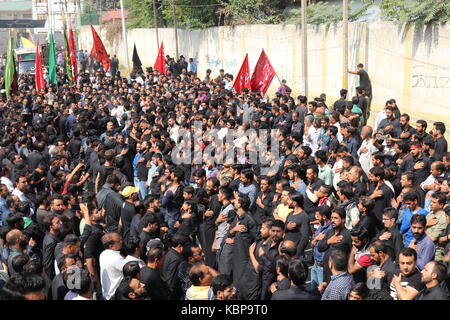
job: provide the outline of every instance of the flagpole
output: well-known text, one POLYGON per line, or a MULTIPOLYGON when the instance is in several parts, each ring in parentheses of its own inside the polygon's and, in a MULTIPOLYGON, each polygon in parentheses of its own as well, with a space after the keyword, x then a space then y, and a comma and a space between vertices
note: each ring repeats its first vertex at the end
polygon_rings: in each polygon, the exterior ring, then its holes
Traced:
POLYGON ((130 73, 131 73, 129 58, 128 49, 127 35, 125 23, 124 11, 123 0, 120 0, 121 12, 122 28, 124 44, 125 54, 127 64, 128 72, 128 77, 130 77, 130 73))

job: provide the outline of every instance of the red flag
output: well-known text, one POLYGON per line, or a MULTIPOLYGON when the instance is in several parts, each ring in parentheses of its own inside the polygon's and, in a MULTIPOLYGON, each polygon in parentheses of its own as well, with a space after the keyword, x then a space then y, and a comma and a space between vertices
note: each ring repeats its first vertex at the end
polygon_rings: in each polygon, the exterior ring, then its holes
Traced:
POLYGON ((166 75, 166 63, 164 55, 164 47, 162 42, 161 45, 159 49, 157 58, 155 63, 154 68, 156 70, 160 73, 166 75))
POLYGON ((75 47, 73 32, 72 27, 70 27, 69 32, 69 36, 68 43, 70 55, 70 60, 72 67, 72 82, 76 82, 78 77, 78 70, 76 54, 75 47))
POLYGON ((265 94, 272 80, 276 73, 263 49, 261 54, 255 67, 251 80, 251 85, 252 91, 260 91, 265 94))
POLYGON ((101 62, 102 62, 105 73, 109 70, 110 66, 110 60, 103 44, 100 38, 95 30, 91 24, 91 28, 93 36, 94 41, 92 50, 91 51, 91 56, 95 59, 101 62))
POLYGON ((41 89, 45 89, 45 84, 43 72, 43 68, 42 61, 39 48, 40 48, 39 41, 37 42, 36 51, 35 70, 35 79, 36 89, 39 93, 41 89))
POLYGON ((243 88, 246 88, 251 89, 250 76, 250 71, 248 59, 248 54, 246 54, 245 58, 241 67, 236 77, 233 87, 240 95, 241 93, 243 88))

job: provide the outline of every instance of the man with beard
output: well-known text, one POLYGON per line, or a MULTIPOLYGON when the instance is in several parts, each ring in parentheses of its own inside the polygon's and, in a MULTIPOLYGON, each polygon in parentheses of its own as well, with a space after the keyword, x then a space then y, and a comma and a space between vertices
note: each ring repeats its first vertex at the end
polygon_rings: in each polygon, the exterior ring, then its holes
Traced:
POLYGON ((181 254, 184 247, 188 241, 188 237, 181 234, 175 234, 170 241, 171 245, 165 256, 164 263, 161 272, 162 277, 165 281, 170 291, 170 295, 169 300, 178 300, 182 298, 181 283, 179 282, 178 271, 179 266, 182 260, 182 256, 181 254))
POLYGON ((246 281, 241 288, 239 294, 240 299, 247 300, 257 300, 261 298, 261 258, 264 254, 264 249, 268 246, 271 239, 270 234, 270 230, 273 224, 274 220, 272 219, 265 219, 262 224, 260 230, 260 236, 261 240, 255 242, 250 246, 249 253, 250 260, 247 266, 243 277, 246 281))
POLYGON ((323 282, 323 266, 324 252, 319 252, 317 244, 325 238, 327 232, 332 228, 332 224, 330 220, 331 216, 331 208, 326 205, 322 205, 317 208, 315 215, 316 221, 318 221, 320 225, 317 229, 311 242, 311 246, 313 250, 314 265, 312 266, 311 273, 311 292, 319 294, 318 288, 319 284, 323 282))
POLYGON ((371 198, 375 200, 375 206, 373 212, 377 220, 377 228, 382 229, 383 228, 382 215, 384 208, 390 207, 392 199, 394 195, 392 190, 385 184, 384 180, 385 174, 383 168, 379 167, 372 167, 369 172, 370 172, 368 177, 370 181, 368 194, 369 194, 371 198))
POLYGON ((13 267, 13 261, 15 257, 23 254, 27 248, 28 242, 26 235, 19 230, 13 229, 6 234, 6 242, 8 246, 9 250, 9 254, 7 262, 8 270, 10 277, 17 273, 13 267))
MULTIPOLYGON (((227 187, 220 189, 218 195, 218 200, 222 205, 220 212, 218 216, 215 221, 215 223, 217 230, 215 233, 215 237, 212 244, 212 252, 217 254, 217 263, 219 267, 218 271, 221 273, 231 274, 231 265, 228 264, 231 252, 232 246, 226 246, 224 242, 230 229, 230 226, 228 222, 232 220, 236 214, 234 204, 230 201, 233 200, 233 193, 231 189, 227 187)), ((205 214, 212 214, 212 210, 210 209, 205 214)))
POLYGON ((274 220, 270 229, 270 240, 267 245, 262 247, 263 251, 260 250, 256 251, 255 249, 254 253, 259 255, 260 262, 259 267, 260 273, 262 278, 261 295, 261 300, 271 300, 271 295, 270 286, 276 279, 277 274, 276 269, 276 259, 279 255, 279 246, 281 242, 284 238, 285 232, 285 225, 282 221, 278 220, 274 220))
POLYGON ((400 273, 394 275, 390 286, 391 294, 394 300, 413 300, 417 297, 419 293, 424 287, 424 285, 421 281, 421 273, 416 269, 417 255, 416 251, 410 248, 403 248, 399 255, 398 261, 400 273))
POLYGON ((51 281, 55 275, 54 260, 54 253, 56 245, 62 240, 59 239, 60 231, 62 224, 61 220, 58 217, 50 215, 45 217, 43 225, 44 225, 46 232, 43 242, 43 263, 45 272, 51 281))
POLYGON ((445 124, 442 122, 436 122, 432 125, 434 125, 434 130, 433 128, 432 133, 435 143, 435 151, 434 158, 438 160, 442 160, 443 155, 448 151, 448 148, 447 141, 444 136, 446 129, 445 124))
POLYGON ((410 146, 410 153, 412 157, 412 161, 405 161, 408 163, 404 166, 399 166, 402 172, 412 171, 414 173, 415 179, 418 185, 425 181, 428 176, 430 172, 431 160, 423 153, 421 144, 416 143, 410 146))
POLYGON ((260 178, 260 192, 256 200, 256 209, 253 217, 258 226, 260 226, 263 220, 272 216, 273 207, 272 205, 274 194, 271 190, 271 183, 270 178, 266 177, 260 178))
POLYGON ((366 281, 366 269, 373 264, 368 247, 369 245, 369 239, 368 232, 365 228, 360 225, 356 225, 350 232, 352 239, 352 249, 349 256, 348 263, 348 273, 353 275, 353 277, 356 283, 366 281))
MULTIPOLYGON (((256 224, 248 211, 250 207, 250 200, 248 196, 240 195, 236 202, 235 206, 237 210, 237 214, 230 223, 230 230, 226 239, 224 246, 231 246, 231 256, 233 280, 234 284, 238 290, 241 284, 242 278, 247 264, 249 260, 249 249, 257 235, 257 231, 256 224)), ((223 251, 226 248, 222 248, 223 251)))
POLYGON ((328 262, 331 251, 335 249, 342 251, 343 253, 347 255, 351 252, 352 242, 351 236, 349 232, 345 227, 345 210, 341 207, 336 207, 331 214, 331 219, 332 229, 327 232, 322 240, 318 244, 318 251, 325 253, 323 260, 324 274, 324 281, 319 286, 319 291, 330 281, 331 273, 328 262))
MULTIPOLYGON (((205 223, 205 214, 208 208, 212 207, 216 207, 220 205, 218 202, 217 197, 218 192, 220 185, 220 181, 216 178, 210 178, 206 180, 205 189, 199 194, 199 198, 196 197, 196 192, 194 192, 194 196, 197 200, 197 216, 196 220, 200 222, 195 224, 193 232, 198 238, 203 247, 206 242, 211 243, 207 250, 211 250, 212 240, 213 242, 214 231, 211 235, 205 232, 206 228, 205 223)), ((208 251, 208 256, 212 256, 211 255, 208 251)))
POLYGON ((135 182, 139 183, 135 187, 139 187, 139 194, 140 200, 144 200, 147 194, 147 190, 146 185, 148 177, 148 169, 147 164, 152 160, 152 153, 148 152, 149 146, 147 141, 142 141, 137 148, 138 153, 135 157, 133 161, 135 168, 135 182))
MULTIPOLYGON (((208 204, 206 207, 206 211, 203 214, 203 223, 199 227, 199 233, 204 235, 199 237, 203 241, 202 244, 203 251, 205 255, 205 263, 209 266, 215 268, 216 266, 216 252, 212 249, 215 238, 217 228, 216 221, 222 208, 221 202, 219 201, 219 197, 217 193, 217 188, 213 187, 210 192, 208 204)), ((233 198, 232 197, 232 192, 230 189, 229 195, 229 199, 233 198)))
POLYGON ((120 283, 115 293, 114 300, 144 300, 146 296, 147 292, 146 291, 145 284, 141 283, 138 279, 130 277, 125 277, 120 283))
POLYGON ((410 243, 408 247, 416 250, 417 254, 417 268, 421 271, 429 261, 433 260, 435 253, 435 246, 433 242, 426 233, 427 220, 426 216, 420 214, 412 215, 411 222, 411 228, 413 235, 414 239, 410 243))
POLYGON ((121 156, 127 161, 124 161, 124 165, 122 169, 122 170, 127 177, 130 181, 133 181, 133 170, 132 165, 133 159, 136 153, 136 151, 131 144, 127 143, 125 143, 125 138, 122 134, 118 134, 116 137, 116 144, 114 148, 116 156, 121 156))
POLYGON ((394 263, 392 258, 389 254, 390 251, 388 246, 382 241, 378 240, 372 243, 369 249, 371 257, 377 267, 374 267, 369 270, 368 271, 367 277, 371 284, 374 285, 374 289, 384 290, 388 288, 391 282, 393 275, 397 273, 397 268, 394 263))
POLYGON ((447 267, 443 263, 435 261, 429 261, 425 266, 421 273, 422 275, 421 279, 425 286, 424 290, 421 291, 416 300, 448 300, 448 294, 445 289, 441 285, 441 283, 445 278, 447 274, 447 267))
POLYGON ((96 197, 99 209, 105 209, 107 215, 106 219, 107 227, 108 232, 118 232, 118 227, 122 209, 124 201, 118 192, 120 191, 120 181, 116 175, 112 174, 107 176, 106 182, 103 186, 101 190, 97 193, 96 197))
POLYGON ((177 275, 181 285, 182 295, 183 298, 185 296, 186 292, 192 285, 192 284, 189 278, 189 273, 191 268, 194 264, 198 262, 203 261, 204 255, 203 251, 197 243, 189 242, 184 245, 182 252, 183 261, 181 262, 177 271, 177 275))

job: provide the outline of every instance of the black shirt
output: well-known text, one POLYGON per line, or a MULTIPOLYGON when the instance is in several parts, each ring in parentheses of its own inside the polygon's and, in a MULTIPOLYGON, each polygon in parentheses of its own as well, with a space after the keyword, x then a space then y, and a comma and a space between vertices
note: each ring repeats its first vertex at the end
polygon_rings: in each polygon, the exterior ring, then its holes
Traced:
POLYGON ((421 291, 416 299, 417 300, 448 300, 448 294, 439 284, 435 286, 430 288, 426 288, 421 291))
POLYGON ((53 279, 55 275, 54 260, 54 251, 56 246, 61 240, 57 237, 51 233, 47 232, 44 238, 43 243, 43 262, 45 271, 47 275, 51 280, 53 279))
POLYGON ((443 137, 439 137, 435 142, 435 150, 434 157, 439 160, 442 160, 444 153, 446 153, 448 149, 447 140, 443 137))
POLYGON ((159 271, 145 266, 140 270, 141 276, 140 281, 145 285, 147 292, 148 297, 152 300, 168 300, 170 295, 170 291, 167 285, 162 279, 159 271))
MULTIPOLYGON (((306 196, 304 200, 304 209, 310 216, 315 214, 315 212, 317 205, 314 203, 306 196)), ((319 190, 319 189, 324 183, 322 180, 318 179, 311 184, 311 191, 313 192, 319 190)))
POLYGON ((314 295, 306 290, 304 286, 300 287, 295 286, 291 286, 289 289, 285 290, 277 290, 272 296, 272 300, 317 300, 321 299, 318 296, 314 295))
POLYGON ((121 211, 122 229, 122 234, 123 238, 125 238, 129 236, 131 222, 136 213, 136 210, 135 205, 127 201, 124 201, 121 211))
POLYGON ((168 286, 170 291, 170 300, 177 300, 182 297, 181 286, 178 275, 178 268, 182 260, 182 256, 176 251, 172 248, 170 248, 167 253, 165 257, 164 262, 162 269, 162 276, 164 280, 168 286))
POLYGON ((370 95, 371 91, 372 88, 370 79, 368 74, 363 68, 356 73, 359 75, 360 79, 360 86, 366 90, 366 94, 369 95, 370 95))

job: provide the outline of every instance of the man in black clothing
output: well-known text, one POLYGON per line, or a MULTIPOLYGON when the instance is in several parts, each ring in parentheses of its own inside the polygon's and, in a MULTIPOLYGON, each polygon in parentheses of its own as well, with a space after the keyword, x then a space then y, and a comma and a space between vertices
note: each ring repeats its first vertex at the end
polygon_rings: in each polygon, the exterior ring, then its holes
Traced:
POLYGON ((121 210, 124 202, 122 198, 118 192, 120 189, 120 182, 116 175, 112 174, 107 177, 106 182, 101 190, 97 193, 96 197, 98 205, 99 210, 105 209, 107 214, 106 218, 107 230, 109 232, 118 232, 118 227, 121 214, 121 210))
POLYGON ((329 283, 331 276, 331 271, 329 268, 328 259, 329 261, 330 252, 334 249, 340 250, 347 255, 350 253, 352 246, 352 239, 349 231, 345 227, 346 214, 344 209, 341 207, 336 207, 331 214, 331 218, 332 228, 326 233, 324 238, 318 243, 318 252, 326 252, 323 259, 324 277, 324 282, 329 283))
MULTIPOLYGON (((351 74, 358 75, 360 79, 360 83, 359 86, 364 89, 366 94, 369 98, 369 101, 373 100, 372 99, 372 87, 370 79, 368 74, 366 70, 364 70, 364 65, 360 62, 357 66, 357 72, 353 71, 347 71, 351 74)), ((369 110, 367 111, 370 111, 370 107, 369 110)))
POLYGON ((417 254, 415 250, 411 248, 403 248, 398 257, 399 268, 400 272, 398 275, 393 274, 393 279, 390 287, 391 291, 391 295, 394 299, 403 300, 414 300, 418 295, 421 290, 424 289, 424 285, 421 279, 421 274, 416 267, 417 258, 417 254))
POLYGON ((252 216, 259 227, 261 225, 263 220, 267 218, 272 217, 273 212, 273 208, 272 204, 274 196, 274 194, 271 190, 271 180, 267 177, 265 177, 260 180, 260 192, 256 200, 256 208, 255 212, 252 216))
POLYGON ((446 129, 445 124, 442 122, 435 122, 434 125, 434 130, 433 128, 432 133, 435 143, 435 151, 434 158, 438 160, 442 160, 443 155, 448 151, 448 148, 447 141, 444 136, 446 129))
POLYGON ((348 90, 346 89, 341 89, 340 92, 340 99, 336 100, 333 105, 333 110, 336 111, 340 109, 341 108, 345 107, 347 103, 347 96, 348 90))
POLYGON ((314 193, 320 189, 324 182, 318 178, 319 169, 318 169, 317 165, 309 165, 307 168, 306 175, 308 183, 306 191, 306 196, 304 200, 304 211, 309 215, 310 221, 315 221, 315 211, 317 206, 315 202, 310 199, 315 199, 314 193))
POLYGON ((385 174, 383 168, 379 167, 374 167, 370 169, 368 177, 370 181, 368 193, 371 198, 375 200, 375 207, 372 211, 377 219, 377 225, 378 229, 384 228, 382 221, 382 215, 384 208, 391 206, 391 201, 394 195, 393 190, 385 184, 384 179, 385 174))
POLYGON ((84 257, 87 269, 95 287, 97 293, 101 294, 100 275, 100 268, 99 257, 104 248, 101 239, 106 232, 104 225, 104 214, 95 208, 90 204, 82 203, 84 204, 80 204, 80 209, 84 217, 86 223, 81 236, 80 237, 81 245, 83 248, 84 257))
POLYGON ((135 201, 138 199, 138 194, 139 188, 130 186, 126 186, 120 193, 125 199, 122 206, 121 211, 120 220, 121 218, 122 232, 122 238, 125 239, 129 236, 131 222, 136 213, 135 201))
POLYGON ((391 250, 390 256, 394 258, 398 256, 400 252, 403 248, 403 237, 399 230, 396 222, 398 217, 398 213, 396 209, 391 207, 389 207, 384 209, 382 216, 382 221, 385 227, 377 233, 376 239, 383 241, 391 250))
POLYGON ((385 135, 390 134, 393 138, 394 134, 394 131, 398 129, 395 129, 400 127, 400 124, 399 119, 394 118, 394 111, 393 107, 389 106, 385 107, 386 118, 382 120, 379 124, 377 128, 377 131, 381 132, 385 135))
MULTIPOLYGON (((42 152, 44 151, 45 147, 45 143, 41 141, 34 144, 34 150, 30 153, 28 154, 27 159, 29 167, 29 171, 32 172, 37 168, 38 164, 42 162, 44 159, 42 152)), ((45 160, 49 160, 47 159, 45 159, 45 160)))
POLYGON ((370 283, 374 284, 375 289, 379 289, 388 288, 391 283, 394 274, 398 273, 398 269, 389 253, 391 249, 383 241, 377 240, 372 243, 369 249, 371 257, 377 267, 368 270, 367 278, 370 283))
POLYGON ((59 237, 62 224, 61 220, 58 217, 50 215, 45 217, 43 224, 46 230, 46 233, 43 242, 43 263, 45 272, 51 281, 55 277, 54 258, 54 253, 56 245, 62 241, 57 237, 59 237))
POLYGON ((63 278, 64 274, 69 267, 76 264, 77 260, 75 256, 71 255, 61 255, 57 260, 57 265, 60 272, 53 280, 51 285, 52 297, 53 300, 64 300, 64 296, 66 295, 69 290, 65 284, 63 278))
POLYGON ((168 300, 170 296, 170 291, 167 285, 163 280, 160 274, 160 271, 162 267, 164 262, 165 254, 163 248, 159 247, 154 247, 149 250, 147 257, 147 265, 141 269, 141 277, 140 281, 144 284, 147 290, 148 297, 152 300, 168 300))
POLYGON ((188 238, 186 236, 179 234, 175 234, 171 240, 171 246, 165 256, 164 263, 161 272, 162 277, 167 285, 170 291, 170 296, 169 300, 179 300, 183 297, 181 289, 181 284, 179 280, 178 274, 178 270, 179 266, 182 261, 182 255, 181 255, 184 245, 188 242, 188 238))
POLYGON ((238 290, 242 280, 243 282, 242 275, 244 274, 245 268, 249 260, 249 248, 256 238, 258 230, 255 222, 248 211, 250 206, 250 199, 244 195, 239 197, 235 204, 237 214, 231 223, 226 243, 232 245, 232 258, 233 282, 238 290))
POLYGON ((421 273, 422 273, 422 281, 425 285, 426 288, 420 292, 416 300, 448 300, 448 294, 445 289, 441 285, 441 283, 445 278, 447 274, 447 267, 443 263, 435 261, 429 261, 425 266, 421 273))
POLYGON ((272 295, 272 300, 319 300, 319 297, 313 294, 306 290, 305 285, 308 273, 307 269, 300 260, 294 259, 289 264, 288 274, 291 281, 291 288, 284 290, 278 290, 272 295))

